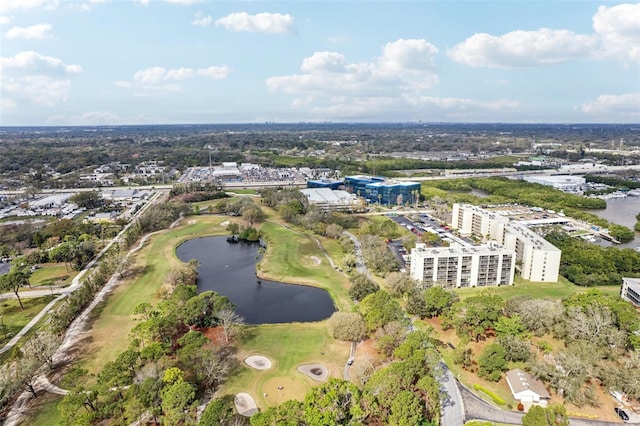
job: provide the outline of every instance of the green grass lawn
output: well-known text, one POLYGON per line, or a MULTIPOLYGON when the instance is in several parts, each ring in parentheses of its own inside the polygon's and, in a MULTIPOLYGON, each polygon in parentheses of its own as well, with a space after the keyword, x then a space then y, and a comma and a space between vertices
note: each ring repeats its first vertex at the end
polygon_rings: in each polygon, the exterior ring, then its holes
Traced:
POLYGON ((243 359, 250 355, 264 355, 272 361, 272 369, 259 371, 248 367, 243 363, 238 372, 231 376, 220 392, 222 394, 234 394, 240 392, 250 392, 260 407, 264 408, 290 399, 303 397, 310 387, 319 383, 314 381, 297 371, 297 366, 301 364, 320 363, 326 366, 331 372, 330 376, 342 377, 342 368, 348 357, 350 344, 345 342, 338 342, 329 336, 325 321, 315 323, 301 323, 264 325, 248 328, 247 333, 241 344, 242 351, 239 358, 243 359), (276 388, 280 385, 285 385, 281 391, 276 388))
POLYGON ((180 263, 175 254, 175 248, 182 242, 192 238, 209 235, 222 235, 226 232, 220 224, 225 218, 218 216, 195 216, 185 218, 180 226, 170 230, 163 231, 151 237, 144 248, 136 254, 131 273, 125 277, 126 281, 115 289, 104 304, 94 312, 92 320, 91 337, 84 351, 92 356, 86 356, 82 366, 92 373, 100 372, 106 362, 113 360, 129 346, 128 334, 135 324, 133 320, 133 310, 139 304, 145 302, 154 303, 157 299, 157 294, 172 266, 180 263))
POLYGON ((0 345, 4 345, 42 310, 54 297, 52 295, 38 298, 23 298, 22 301, 25 309, 21 310, 17 299, 10 299, 0 300, 0 345))
POLYGON ((313 238, 305 233, 298 232, 276 223, 268 222, 262 225, 261 229, 267 239, 267 251, 260 265, 259 273, 263 278, 283 282, 310 285, 326 289, 332 297, 337 307, 341 310, 350 310, 352 303, 348 295, 348 280, 344 275, 333 269, 313 238), (320 264, 316 263, 319 258, 320 264))
MULTIPOLYGON (((618 295, 620 291, 620 286, 604 286, 588 287, 578 286, 561 276, 557 283, 542 283, 526 281, 517 275, 514 280, 514 286, 490 287, 491 289, 504 298, 507 299, 517 296, 529 296, 533 298, 539 298, 558 299, 566 297, 574 293, 585 292, 592 289, 596 289, 608 295, 618 295)), ((481 288, 455 289, 462 299, 476 295, 484 289, 489 288, 487 287, 481 288)))
POLYGON ((69 269, 68 266, 63 263, 48 263, 42 265, 31 274, 30 281, 33 286, 64 286, 69 285, 74 277, 78 274, 78 271, 69 269))
POLYGON ((34 405, 30 407, 23 423, 34 426, 50 426, 59 424, 63 419, 57 407, 58 403, 62 400, 63 396, 48 394, 44 394, 36 399, 34 405))

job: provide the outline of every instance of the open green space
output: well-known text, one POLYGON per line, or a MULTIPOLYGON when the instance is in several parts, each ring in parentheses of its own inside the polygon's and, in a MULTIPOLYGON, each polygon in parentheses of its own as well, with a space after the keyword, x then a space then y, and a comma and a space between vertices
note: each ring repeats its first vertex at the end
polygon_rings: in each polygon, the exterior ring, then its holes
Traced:
POLYGON ((36 298, 23 298, 22 300, 25 310, 21 309, 17 299, 6 299, 0 300, 0 345, 4 345, 39 313, 54 297, 52 296, 47 296, 36 298))
POLYGON ((133 320, 133 309, 139 304, 144 302, 155 303, 158 299, 158 291, 162 286, 172 266, 180 263, 175 254, 175 248, 182 242, 191 238, 212 235, 222 235, 226 232, 220 224, 225 218, 218 216, 198 216, 185 218, 180 226, 173 229, 163 231, 151 237, 140 251, 135 254, 130 273, 125 277, 126 281, 117 287, 103 304, 93 312, 91 336, 87 341, 84 351, 92 355, 84 358, 82 366, 92 373, 100 372, 106 362, 113 360, 129 346, 128 334, 135 324, 133 320))
POLYGON ((29 411, 26 415, 23 424, 26 424, 34 426, 49 426, 57 424, 63 420, 57 406, 62 399, 62 396, 46 393, 35 400, 34 406, 30 407, 29 411))
POLYGON ((337 307, 341 310, 349 310, 351 303, 348 293, 348 281, 346 277, 333 269, 312 236, 305 233, 299 232, 272 222, 262 224, 261 230, 267 239, 267 251, 260 265, 259 274, 266 279, 283 282, 316 286, 326 289, 332 297, 337 307))
POLYGON ((252 394, 259 406, 264 408, 274 402, 275 393, 271 386, 278 381, 289 384, 284 390, 289 399, 303 397, 307 391, 315 382, 296 370, 299 364, 320 363, 326 366, 334 377, 342 377, 342 368, 349 355, 349 343, 335 341, 328 333, 325 321, 315 323, 301 323, 262 325, 248 328, 241 344, 242 351, 241 358, 252 355, 264 355, 272 361, 272 368, 265 370, 256 370, 243 363, 238 372, 232 375, 221 391, 222 394, 234 394, 238 392, 248 392, 252 394), (294 389, 296 394, 289 395, 294 389))
POLYGON ((70 284, 73 278, 78 272, 73 270, 63 263, 52 263, 50 264, 42 264, 40 268, 36 269, 31 275, 30 280, 32 286, 65 286, 70 284))
MULTIPOLYGON (((560 299, 575 293, 585 292, 592 289, 596 289, 610 295, 618 295, 620 291, 620 286, 600 286, 590 287, 578 286, 572 283, 560 275, 558 283, 547 283, 533 282, 522 279, 519 275, 514 278, 514 286, 489 287, 497 294, 506 299, 518 296, 528 296, 535 298, 560 299)), ((476 295, 488 287, 476 287, 478 288, 455 289, 462 299, 476 295)))

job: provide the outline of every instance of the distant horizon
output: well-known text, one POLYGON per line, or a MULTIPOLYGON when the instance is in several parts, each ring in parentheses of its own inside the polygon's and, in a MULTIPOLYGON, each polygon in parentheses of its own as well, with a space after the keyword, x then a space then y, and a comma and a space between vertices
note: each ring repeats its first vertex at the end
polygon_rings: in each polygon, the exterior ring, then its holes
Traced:
POLYGON ((98 127, 102 128, 119 127, 142 127, 165 126, 179 126, 183 127, 190 126, 240 126, 299 125, 376 125, 389 124, 432 125, 475 125, 479 126, 484 125, 504 125, 527 126, 640 126, 640 122, 525 122, 508 122, 502 121, 488 122, 475 122, 417 121, 304 121, 288 122, 285 121, 281 122, 229 122, 175 123, 149 123, 127 124, 78 124, 56 125, 4 125, 0 124, 0 129, 23 128, 69 128, 98 127))
POLYGON ((325 1, 137 0, 1 0, 0 5, 0 125, 14 127, 148 125, 192 125, 204 123, 397 122, 466 123, 640 123, 640 3, 621 0, 522 1, 325 1))

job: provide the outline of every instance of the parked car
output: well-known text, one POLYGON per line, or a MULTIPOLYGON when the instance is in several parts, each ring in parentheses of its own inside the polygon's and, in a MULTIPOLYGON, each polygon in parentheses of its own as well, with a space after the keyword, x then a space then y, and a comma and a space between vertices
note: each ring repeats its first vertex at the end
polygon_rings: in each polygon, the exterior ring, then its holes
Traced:
POLYGON ((627 413, 622 409, 618 407, 615 407, 614 409, 615 411, 622 420, 626 422, 627 421, 629 420, 629 417, 627 413))

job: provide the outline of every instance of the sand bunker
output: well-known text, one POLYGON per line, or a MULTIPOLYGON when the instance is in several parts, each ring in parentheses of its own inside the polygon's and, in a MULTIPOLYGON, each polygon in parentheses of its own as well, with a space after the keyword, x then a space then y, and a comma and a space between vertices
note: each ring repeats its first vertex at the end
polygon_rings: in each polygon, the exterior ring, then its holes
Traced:
POLYGON ((198 221, 194 220, 189 220, 188 223, 190 225, 192 225, 196 223, 198 221))
POLYGON ((229 225, 230 223, 231 222, 227 220, 222 222, 219 225, 223 227, 225 227, 229 225))
POLYGON ((326 381, 328 376, 328 369, 324 365, 320 364, 306 364, 298 366, 297 370, 303 374, 317 381, 326 381))
POLYGON ((267 357, 259 355, 253 355, 245 358, 244 362, 251 367, 260 370, 265 370, 271 368, 272 364, 270 360, 267 357))
POLYGON ((234 403, 237 410, 240 415, 247 417, 251 416, 259 411, 255 401, 252 396, 247 393, 242 392, 237 394, 234 399, 234 403))
POLYGON ((321 259, 316 256, 310 256, 311 260, 313 261, 314 265, 320 265, 321 263, 321 259))

